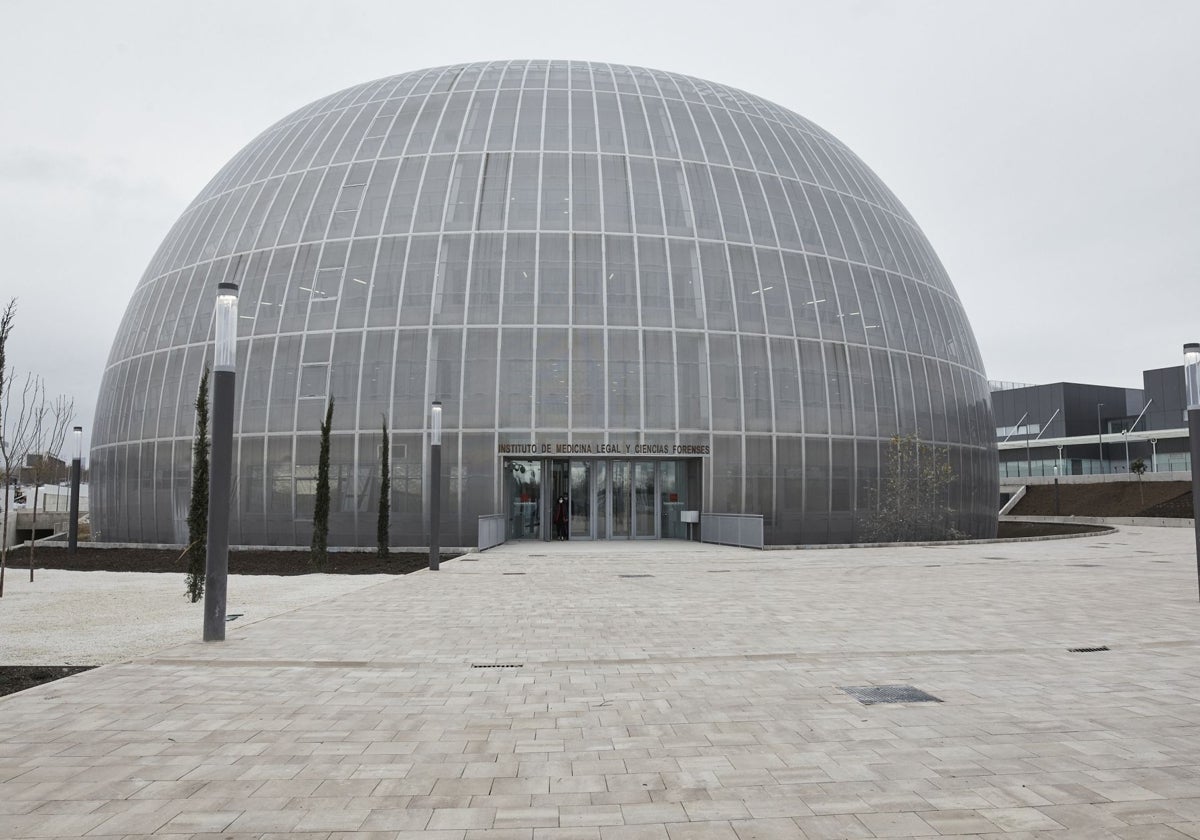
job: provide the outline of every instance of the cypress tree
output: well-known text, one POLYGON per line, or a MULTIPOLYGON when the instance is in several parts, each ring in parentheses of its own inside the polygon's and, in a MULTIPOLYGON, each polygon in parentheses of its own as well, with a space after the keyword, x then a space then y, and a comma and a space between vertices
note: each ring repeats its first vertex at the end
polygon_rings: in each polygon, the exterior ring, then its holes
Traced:
POLYGON ((388 555, 389 540, 390 494, 390 459, 389 436, 387 425, 386 415, 382 419, 382 438, 380 472, 380 482, 377 525, 378 556, 385 559, 388 555))
POLYGON ((196 412, 196 427, 193 448, 193 470, 188 519, 188 545, 185 551, 188 571, 186 585, 186 595, 192 603, 199 601, 203 595, 205 582, 209 499, 209 458, 208 417, 209 413, 208 392, 209 368, 206 364, 199 386, 195 404, 196 412))
POLYGON ((330 501, 329 461, 330 453, 330 434, 334 405, 332 396, 328 403, 326 415, 320 431, 320 448, 316 491, 314 503, 313 524, 313 532, 311 548, 311 562, 313 567, 319 571, 323 570, 327 562, 328 550, 328 524, 330 501))

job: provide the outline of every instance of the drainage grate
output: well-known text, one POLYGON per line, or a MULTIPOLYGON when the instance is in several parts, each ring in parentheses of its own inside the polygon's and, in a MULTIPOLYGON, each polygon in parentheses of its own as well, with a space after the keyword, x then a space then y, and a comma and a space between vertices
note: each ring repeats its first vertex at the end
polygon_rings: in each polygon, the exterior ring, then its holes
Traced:
POLYGON ((1106 646, 1098 646, 1096 647, 1081 647, 1068 649, 1068 652, 1077 653, 1088 653, 1109 651, 1111 649, 1106 646))
POLYGON ((1100 567, 1101 564, 1087 563, 1077 563, 1073 564, 1067 564, 1076 567, 1089 568, 1093 568, 1100 567))
POLYGON ((515 668, 522 668, 524 664, 510 663, 499 663, 495 664, 472 664, 471 667, 475 669, 515 668))
POLYGON ((459 558, 460 562, 478 562, 480 558, 470 558, 462 557, 464 558, 459 558))
POLYGON ((903 685, 840 687, 842 691, 850 695, 864 705, 883 703, 943 702, 938 698, 933 696, 912 686, 903 685))
POLYGON ((242 617, 245 614, 238 613, 235 613, 226 615, 226 623, 231 622, 242 617))
POLYGON ((503 575, 524 575, 527 573, 521 572, 504 572, 503 575))
POLYGON ((618 577, 623 578, 651 578, 655 576, 651 574, 619 574, 618 577))
POLYGON ((708 570, 709 573, 728 573, 732 570, 726 569, 720 569, 716 570, 708 570))
POLYGON ((532 557, 540 557, 544 558, 548 555, 542 554, 530 554, 527 556, 532 557))

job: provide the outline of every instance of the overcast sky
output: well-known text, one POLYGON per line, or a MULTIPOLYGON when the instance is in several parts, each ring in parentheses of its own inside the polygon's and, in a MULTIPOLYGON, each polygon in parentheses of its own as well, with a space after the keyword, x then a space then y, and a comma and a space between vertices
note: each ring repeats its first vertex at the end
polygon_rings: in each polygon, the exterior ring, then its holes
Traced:
POLYGON ((1064 380, 1141 387, 1141 370, 1180 364, 1182 344, 1200 336, 1200 2, 1123 2, 1030 0, 899 2, 704 0, 556 2, 205 2, 169 0, 66 2, 4 0, 0 38, 0 223, 5 233, 0 300, 17 297, 19 310, 8 353, 9 364, 44 376, 49 393, 75 396, 81 423, 90 428, 104 363, 128 299, 157 246, 188 203, 223 164, 269 124, 322 95, 381 76, 456 62, 510 58, 571 58, 642 65, 710 79, 758 94, 812 119, 841 139, 879 174, 911 211, 947 268, 974 328, 989 378, 1034 383, 1064 380))

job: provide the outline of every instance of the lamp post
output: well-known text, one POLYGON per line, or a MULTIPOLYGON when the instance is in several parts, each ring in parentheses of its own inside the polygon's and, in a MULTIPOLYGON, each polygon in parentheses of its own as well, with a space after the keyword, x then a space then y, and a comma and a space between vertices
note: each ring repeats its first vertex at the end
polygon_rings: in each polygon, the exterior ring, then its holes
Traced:
POLYGON ((81 472, 82 446, 82 426, 74 426, 73 431, 75 443, 75 452, 71 467, 68 534, 68 548, 70 553, 75 553, 77 549, 81 472))
POLYGON ((1184 371, 1189 433, 1193 504, 1194 527, 1197 547, 1197 564, 1198 580, 1200 580, 1200 344, 1191 343, 1184 345, 1184 371))
POLYGON ((435 400, 431 406, 430 445, 431 452, 430 465, 430 541, 428 566, 431 571, 439 571, 439 558, 441 456, 442 405, 440 401, 435 400))
POLYGON ((1097 403, 1097 418, 1098 438, 1099 460, 1099 471, 1104 473, 1103 452, 1103 447, 1101 417, 1101 409, 1105 403, 1097 403))
POLYGON ((230 498, 235 371, 238 284, 222 281, 218 286, 215 313, 215 333, 212 398, 212 425, 206 567, 204 598, 204 641, 224 641, 225 637, 229 536, 230 498))

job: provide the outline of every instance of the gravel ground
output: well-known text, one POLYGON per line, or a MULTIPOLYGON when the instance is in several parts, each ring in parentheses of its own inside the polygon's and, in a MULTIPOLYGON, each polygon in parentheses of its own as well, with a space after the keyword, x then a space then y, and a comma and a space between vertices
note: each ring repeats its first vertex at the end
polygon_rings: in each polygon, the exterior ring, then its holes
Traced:
MULTIPOLYGON (((99 665, 128 659, 202 637, 203 601, 192 604, 184 596, 184 576, 177 574, 90 572, 38 569, 35 582, 30 584, 27 568, 6 570, 4 596, 0 601, 0 665, 99 665)), ((394 575, 342 575, 312 574, 302 576, 230 575, 228 586, 227 615, 242 614, 232 625, 239 626, 350 592, 396 579, 394 575)))

